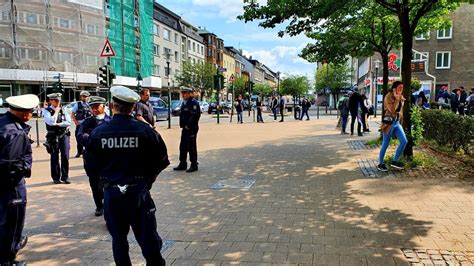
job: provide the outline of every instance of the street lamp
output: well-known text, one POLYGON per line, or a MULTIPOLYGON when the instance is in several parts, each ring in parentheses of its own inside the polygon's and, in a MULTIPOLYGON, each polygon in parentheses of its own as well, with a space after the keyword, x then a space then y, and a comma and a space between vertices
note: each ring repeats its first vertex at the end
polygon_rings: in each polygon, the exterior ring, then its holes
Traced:
POLYGON ((172 128, 171 127, 171 98, 170 79, 170 70, 171 56, 172 56, 169 50, 167 49, 165 49, 165 51, 163 55, 165 57, 167 66, 165 73, 165 74, 167 78, 168 98, 168 129, 172 128))
POLYGON ((280 89, 279 91, 280 87, 280 74, 281 74, 279 71, 276 73, 277 77, 277 91, 279 95, 280 93, 280 89))
POLYGON ((374 117, 378 116, 377 115, 377 111, 378 97, 378 71, 380 66, 380 62, 381 61, 378 60, 374 61, 375 67, 375 95, 374 112, 374 117))

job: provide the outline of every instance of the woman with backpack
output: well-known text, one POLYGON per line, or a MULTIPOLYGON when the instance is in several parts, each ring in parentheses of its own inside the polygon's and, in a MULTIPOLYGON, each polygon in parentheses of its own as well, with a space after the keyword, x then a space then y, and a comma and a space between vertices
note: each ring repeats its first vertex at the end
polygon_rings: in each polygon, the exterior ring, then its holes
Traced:
POLYGON ((392 86, 392 91, 385 96, 384 101, 384 107, 385 113, 383 119, 381 128, 383 135, 383 140, 379 156, 379 163, 377 167, 378 170, 384 172, 388 171, 388 169, 384 162, 385 153, 390 143, 392 136, 396 136, 400 143, 396 150, 393 161, 391 163, 391 167, 400 170, 404 168, 399 159, 403 152, 407 143, 407 139, 403 128, 401 124, 403 120, 403 108, 405 100, 402 94, 404 85, 399 81, 395 81, 392 86))

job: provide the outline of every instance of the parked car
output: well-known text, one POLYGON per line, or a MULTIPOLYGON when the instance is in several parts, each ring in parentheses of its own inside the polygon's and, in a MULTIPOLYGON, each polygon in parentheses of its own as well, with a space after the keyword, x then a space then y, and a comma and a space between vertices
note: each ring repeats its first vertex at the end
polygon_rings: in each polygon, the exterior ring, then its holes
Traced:
POLYGON ((165 101, 158 97, 150 97, 149 101, 150 103, 153 107, 155 113, 155 117, 156 121, 164 121, 168 120, 168 107, 165 101))
POLYGON ((209 103, 204 101, 199 101, 200 106, 202 114, 204 112, 208 112, 209 108, 209 103))
POLYGON ((172 100, 171 103, 171 112, 173 116, 179 116, 180 114, 182 102, 181 100, 172 100))
MULTIPOLYGON (((217 102, 211 102, 210 104, 209 102, 208 114, 217 114, 217 111, 218 107, 217 102)), ((230 109, 226 104, 222 104, 219 106, 220 114, 223 114, 224 112, 229 113, 230 109)))

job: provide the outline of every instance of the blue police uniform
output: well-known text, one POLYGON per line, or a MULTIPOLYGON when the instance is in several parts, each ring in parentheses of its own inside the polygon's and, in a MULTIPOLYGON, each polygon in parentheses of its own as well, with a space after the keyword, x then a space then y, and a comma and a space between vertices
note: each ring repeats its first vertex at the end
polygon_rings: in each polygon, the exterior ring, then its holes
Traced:
MULTIPOLYGON (((84 120, 81 125, 78 132, 77 137, 78 141, 85 147, 90 135, 94 129, 107 122, 111 121, 111 117, 106 114, 105 113, 103 118, 95 117, 89 117, 84 120)), ((100 180, 99 176, 95 176, 91 174, 87 173, 89 178, 89 182, 93 196, 94 202, 96 206, 96 215, 98 216, 102 214, 101 212, 103 208, 103 188, 101 187, 100 180)), ((86 162, 84 159, 84 167, 86 170, 86 162)), ((86 149, 83 153, 87 153, 86 149)))
POLYGON ((22 233, 24 225, 26 209, 26 190, 24 178, 31 176, 32 156, 31 142, 28 136, 30 127, 8 111, 5 116, 0 119, 0 145, 1 149, 0 158, 0 265, 8 265, 14 261, 17 253, 21 247, 22 233))
POLYGON ((180 118, 180 126, 182 130, 180 145, 180 153, 179 157, 180 163, 178 168, 186 168, 187 162, 187 154, 189 153, 190 160, 191 164, 191 168, 197 169, 198 162, 197 151, 197 144, 196 142, 199 129, 199 125, 198 124, 201 114, 200 106, 198 101, 191 96, 187 101, 184 101, 181 107, 180 118))
POLYGON ((71 125, 70 119, 61 108, 57 114, 53 107, 49 106, 43 110, 43 116, 46 126, 47 132, 45 145, 51 156, 50 166, 51 168, 51 177, 55 183, 59 183, 60 180, 66 183, 69 183, 69 161, 70 139, 69 125, 71 125), (61 163, 59 163, 59 155, 61 155, 61 163))
MULTIPOLYGON (((127 235, 131 226, 148 265, 166 265, 160 251, 163 243, 157 232, 157 227, 155 215, 156 208, 149 191, 158 174, 169 165, 166 145, 160 135, 148 125, 137 120, 128 114, 115 114, 110 122, 105 123, 93 131, 86 146, 85 160, 86 171, 93 176, 99 176, 104 185, 104 214, 107 227, 113 239, 112 243, 114 259, 117 265, 131 265, 127 235)), ((123 87, 117 86, 121 89, 131 91, 123 87)))
MULTIPOLYGON (((90 108, 87 102, 78 101, 73 107, 72 111, 75 115, 75 117, 81 125, 82 124, 84 120, 92 115, 90 111, 90 108)), ((77 143, 77 157, 83 154, 83 144, 79 141, 78 137, 78 133, 80 128, 80 125, 77 125, 75 131, 75 135, 77 143)))

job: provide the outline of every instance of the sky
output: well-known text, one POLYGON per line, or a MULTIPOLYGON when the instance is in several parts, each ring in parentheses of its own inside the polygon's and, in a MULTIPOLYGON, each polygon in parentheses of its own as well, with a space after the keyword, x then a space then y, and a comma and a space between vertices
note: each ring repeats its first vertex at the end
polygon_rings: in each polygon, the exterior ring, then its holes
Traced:
POLYGON ((301 50, 311 41, 303 35, 293 37, 287 36, 281 38, 277 35, 278 29, 266 29, 259 27, 257 22, 246 23, 235 18, 243 12, 243 0, 156 0, 161 4, 195 26, 204 28, 209 31, 214 33, 219 37, 223 39, 225 46, 232 46, 243 51, 244 55, 253 57, 266 65, 276 72, 280 71, 283 75, 290 74, 306 75, 313 80, 316 65, 308 62, 298 56, 301 50))

